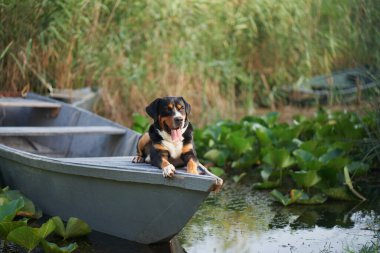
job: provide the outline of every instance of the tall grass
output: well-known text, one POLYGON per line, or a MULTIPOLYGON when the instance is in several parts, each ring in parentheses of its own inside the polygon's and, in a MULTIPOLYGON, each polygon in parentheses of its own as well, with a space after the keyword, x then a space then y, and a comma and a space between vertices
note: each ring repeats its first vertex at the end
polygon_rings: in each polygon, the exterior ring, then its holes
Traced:
POLYGON ((145 107, 154 97, 168 95, 183 95, 193 106, 193 119, 201 125, 221 117, 233 118, 254 111, 256 104, 273 105, 278 90, 282 85, 296 82, 300 78, 344 68, 367 64, 378 67, 380 62, 379 40, 380 6, 376 0, 342 0, 338 1, 318 0, 292 1, 262 0, 253 1, 243 0, 144 0, 140 1, 124 0, 65 0, 26 0, 22 1, 0 0, 0 86, 2 90, 20 89, 29 83, 34 90, 40 91, 49 84, 56 88, 91 86, 104 88, 102 105, 99 109, 107 116, 123 123, 129 123, 133 111, 143 113, 145 107))

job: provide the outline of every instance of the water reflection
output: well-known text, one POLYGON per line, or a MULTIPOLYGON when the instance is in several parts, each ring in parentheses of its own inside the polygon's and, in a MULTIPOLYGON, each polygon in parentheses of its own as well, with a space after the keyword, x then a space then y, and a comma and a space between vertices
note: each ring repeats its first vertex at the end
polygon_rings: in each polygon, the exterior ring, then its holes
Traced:
POLYGON ((372 227, 379 223, 380 209, 380 201, 369 201, 359 204, 355 202, 329 202, 328 204, 311 206, 293 206, 284 208, 271 202, 265 192, 252 191, 249 187, 227 185, 222 192, 209 198, 181 233, 180 240, 189 253, 206 252, 319 252, 323 251, 334 252, 341 252, 343 248, 358 249, 375 238, 379 230, 372 227))

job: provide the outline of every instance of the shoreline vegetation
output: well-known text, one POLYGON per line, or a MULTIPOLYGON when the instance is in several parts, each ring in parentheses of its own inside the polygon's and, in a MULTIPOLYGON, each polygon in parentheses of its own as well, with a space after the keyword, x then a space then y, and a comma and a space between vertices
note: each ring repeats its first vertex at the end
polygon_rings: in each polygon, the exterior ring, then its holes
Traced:
POLYGON ((28 0, 24 1, 3 0, 0 5, 0 91, 19 91, 26 87, 40 93, 47 93, 50 86, 55 89, 89 87, 102 88, 102 98, 96 112, 122 124, 131 125, 133 112, 143 114, 145 106, 156 97, 170 94, 184 96, 192 105, 193 121, 200 126, 212 123, 222 118, 236 120, 259 111, 261 105, 275 110, 283 99, 281 89, 284 85, 291 85, 318 74, 328 74, 337 70, 363 66, 379 67, 380 55, 377 43, 379 39, 380 7, 375 0, 313 1, 278 1, 274 0, 252 1, 199 1, 164 0, 156 1, 99 1, 95 0, 43 1, 28 0))

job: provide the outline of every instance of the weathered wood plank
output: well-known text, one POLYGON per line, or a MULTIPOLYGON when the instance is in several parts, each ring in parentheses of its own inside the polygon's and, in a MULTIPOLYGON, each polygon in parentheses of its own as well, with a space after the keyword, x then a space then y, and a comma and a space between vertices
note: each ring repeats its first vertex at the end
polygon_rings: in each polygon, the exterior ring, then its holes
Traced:
POLYGON ((0 107, 25 107, 42 108, 46 108, 57 109, 61 107, 61 105, 57 103, 47 102, 33 99, 17 98, 11 98, 8 97, 4 98, 0 98, 0 107))
POLYGON ((111 134, 115 135, 119 134, 123 134, 127 131, 121 128, 109 126, 67 126, 65 127, 0 127, 0 136, 39 136, 62 135, 85 134, 111 134))

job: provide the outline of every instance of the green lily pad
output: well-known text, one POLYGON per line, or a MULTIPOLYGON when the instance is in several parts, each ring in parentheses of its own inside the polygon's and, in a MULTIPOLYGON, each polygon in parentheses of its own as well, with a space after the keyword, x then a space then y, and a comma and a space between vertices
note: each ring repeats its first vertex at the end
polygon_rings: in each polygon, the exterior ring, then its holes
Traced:
POLYGON ((38 228, 34 228, 27 226, 23 226, 18 228, 17 228, 9 233, 7 237, 7 240, 11 241, 16 244, 31 251, 32 250, 39 244, 42 239, 40 236, 38 228))
POLYGON ((291 172, 290 174, 291 176, 298 186, 306 187, 308 188, 318 183, 321 179, 321 178, 315 170, 312 170, 308 171, 299 171, 291 172))
POLYGON ((263 158, 263 162, 275 168, 283 169, 291 166, 294 164, 294 160, 292 159, 289 151, 285 149, 272 149, 268 151, 268 152, 263 158))
POLYGON ((72 243, 66 246, 62 247, 60 247, 54 243, 48 242, 45 240, 44 239, 41 243, 43 249, 45 253, 70 253, 77 249, 78 247, 77 243, 72 243))
POLYGON ((0 221, 12 221, 16 215, 18 211, 22 209, 24 205, 24 200, 21 198, 14 200, 8 202, 1 206, 0 207, 0 221))
POLYGON ((225 152, 221 150, 217 149, 212 149, 210 150, 204 154, 204 158, 215 163, 218 166, 223 167, 225 164, 228 157, 228 154, 225 152))
POLYGON ((77 218, 71 217, 68 221, 65 229, 63 222, 60 217, 57 216, 52 218, 56 226, 55 231, 55 232, 66 240, 66 239, 76 237, 84 236, 90 233, 91 229, 88 224, 81 220, 77 218))
POLYGON ((294 203, 300 198, 302 197, 303 191, 297 190, 292 190, 290 196, 288 195, 283 195, 282 193, 275 189, 270 192, 271 196, 275 198, 274 199, 281 203, 285 206, 287 206, 294 203))
POLYGON ((215 175, 219 177, 223 176, 224 174, 225 176, 225 172, 222 168, 216 167, 210 167, 209 170, 215 175))
POLYGON ((6 240, 7 237, 10 232, 18 228, 23 226, 27 226, 27 219, 19 221, 7 221, 5 220, 0 222, 0 237, 2 240, 6 240))
POLYGON ((281 181, 279 179, 275 181, 265 181, 257 183, 256 183, 252 186, 256 189, 262 190, 267 189, 273 189, 281 185, 281 181))

